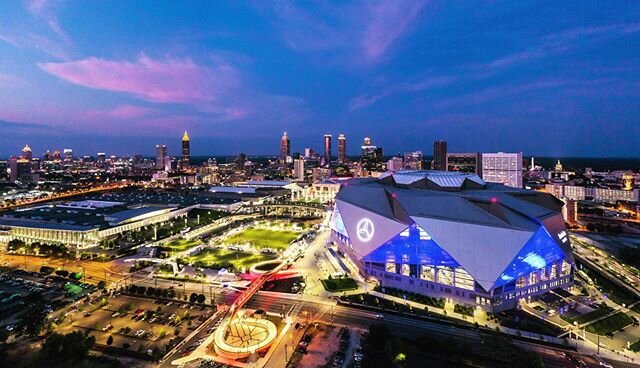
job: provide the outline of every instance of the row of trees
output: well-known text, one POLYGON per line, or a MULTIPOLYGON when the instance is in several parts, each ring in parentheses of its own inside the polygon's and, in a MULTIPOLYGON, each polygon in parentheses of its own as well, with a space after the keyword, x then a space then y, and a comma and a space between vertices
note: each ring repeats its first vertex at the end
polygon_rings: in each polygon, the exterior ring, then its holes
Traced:
MULTIPOLYGON (((128 292, 132 294, 145 295, 150 297, 165 298, 171 299, 176 297, 176 293, 174 289, 169 289, 149 287, 132 285, 128 288, 128 292)), ((189 301, 192 303, 198 303, 202 304, 206 301, 206 297, 204 294, 192 293, 189 297, 189 301)))
POLYGON ((52 244, 42 243, 36 242, 28 244, 23 241, 19 239, 13 239, 8 242, 7 247, 8 252, 14 252, 23 251, 28 254, 36 254, 51 256, 55 255, 56 256, 66 257, 70 255, 69 251, 67 247, 61 244, 52 244))

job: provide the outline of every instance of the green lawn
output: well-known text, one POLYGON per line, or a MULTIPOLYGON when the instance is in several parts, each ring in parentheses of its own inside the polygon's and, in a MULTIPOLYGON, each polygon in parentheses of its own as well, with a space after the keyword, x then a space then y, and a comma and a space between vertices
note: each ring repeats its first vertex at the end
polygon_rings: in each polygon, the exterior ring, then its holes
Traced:
POLYGON ((604 319, 587 326, 585 327, 586 331, 597 334, 604 335, 615 332, 628 325, 632 324, 632 319, 627 315, 622 312, 618 312, 604 319))
POLYGON ((229 237, 225 241, 226 244, 244 244, 249 243, 258 248, 269 248, 283 250, 287 248, 291 242, 298 237, 298 232, 287 230, 274 230, 258 228, 253 228, 251 229, 247 229, 229 237))
POLYGON ((276 259, 276 255, 270 254, 241 252, 224 249, 204 249, 197 254, 188 257, 181 260, 182 263, 192 264, 196 267, 212 268, 213 269, 227 268, 231 271, 238 271, 249 268, 256 263, 276 259))
POLYGON ((631 344, 629 349, 635 352, 636 352, 640 351, 640 340, 637 340, 637 341, 631 344))
POLYGON ((176 239, 172 241, 161 246, 162 250, 176 252, 187 250, 200 244, 201 242, 197 240, 176 239))
POLYGON ((333 278, 331 279, 327 279, 321 280, 323 287, 328 291, 333 292, 337 292, 357 289, 358 287, 357 283, 351 278, 333 278))

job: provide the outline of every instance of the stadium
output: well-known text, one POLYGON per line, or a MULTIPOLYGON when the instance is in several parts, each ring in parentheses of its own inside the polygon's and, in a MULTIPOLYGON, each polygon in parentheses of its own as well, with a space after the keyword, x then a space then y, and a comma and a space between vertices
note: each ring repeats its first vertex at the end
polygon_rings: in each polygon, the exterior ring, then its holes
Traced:
POLYGON ((561 212, 563 203, 549 194, 484 182, 478 175, 453 172, 427 171, 398 171, 386 173, 376 179, 354 179, 343 185, 336 198, 331 223, 331 239, 341 252, 350 258, 364 277, 376 280, 383 287, 391 287, 407 291, 445 299, 450 302, 476 306, 491 313, 514 308, 522 300, 528 301, 553 289, 569 287, 573 282, 574 261, 561 212))

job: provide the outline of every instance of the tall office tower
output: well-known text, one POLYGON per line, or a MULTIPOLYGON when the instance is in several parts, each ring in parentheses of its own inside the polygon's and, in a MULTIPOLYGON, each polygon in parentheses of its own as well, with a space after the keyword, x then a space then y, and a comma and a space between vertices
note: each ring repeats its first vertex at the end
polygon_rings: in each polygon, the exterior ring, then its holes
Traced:
POLYGON ((325 164, 326 166, 330 166, 331 161, 332 149, 331 145, 332 135, 330 134, 325 134, 324 137, 324 152, 325 164))
POLYGON ((308 147, 304 149, 304 156, 305 158, 309 158, 313 156, 314 156, 314 152, 312 148, 308 148, 308 147))
POLYGON ((72 161, 73 159, 73 150, 71 149, 65 149, 63 150, 64 156, 64 161, 72 161))
POLYGON ((346 144, 347 144, 345 135, 344 134, 340 134, 338 138, 338 163, 345 163, 346 161, 346 144))
POLYGON ((482 166, 480 153, 447 153, 446 157, 447 163, 447 171, 453 171, 467 173, 472 173, 477 174, 481 176, 481 170, 482 166))
POLYGON ((435 170, 446 171, 447 167, 446 166, 447 142, 440 140, 434 142, 433 152, 433 156, 432 169, 435 170))
POLYGON ((397 171, 403 169, 403 159, 400 157, 392 157, 387 163, 387 171, 397 171))
POLYGON ((404 159, 403 168, 411 170, 423 170, 423 155, 422 151, 416 151, 414 152, 408 152, 404 153, 404 159))
POLYGON ((297 159, 295 160, 294 161, 294 175, 296 179, 296 180, 303 181, 305 178, 305 167, 304 163, 305 163, 303 159, 297 159))
POLYGON ((156 155, 155 168, 158 170, 164 170, 165 168, 165 163, 167 159, 167 146, 164 144, 159 144, 157 145, 156 146, 156 155))
POLYGON ((23 157, 12 157, 9 159, 10 177, 10 181, 13 182, 20 181, 24 183, 30 183, 32 178, 31 173, 31 162, 23 157))
POLYGON ((54 161, 61 161, 61 154, 59 150, 55 150, 57 151, 54 151, 53 156, 52 154, 53 160, 54 161))
POLYGON ((364 143, 361 147, 361 162, 362 168, 370 172, 377 171, 382 171, 382 158, 383 154, 382 147, 378 147, 372 144, 371 138, 365 136, 363 144, 364 143))
POLYGON ((290 156, 290 140, 285 131, 282 137, 281 136, 280 147, 280 157, 279 159, 280 163, 286 163, 287 157, 290 156))
POLYGON ((190 165, 190 139, 187 133, 187 131, 185 131, 183 136, 182 139, 182 151, 181 164, 184 169, 190 165))
POLYGON ((483 153, 481 157, 482 163, 482 179, 489 182, 501 183, 505 185, 518 188, 522 188, 522 153, 507 153, 500 152, 496 153, 483 153))
POLYGON ((33 157, 32 151, 28 144, 23 147, 22 152, 21 158, 22 157, 30 161, 33 157))

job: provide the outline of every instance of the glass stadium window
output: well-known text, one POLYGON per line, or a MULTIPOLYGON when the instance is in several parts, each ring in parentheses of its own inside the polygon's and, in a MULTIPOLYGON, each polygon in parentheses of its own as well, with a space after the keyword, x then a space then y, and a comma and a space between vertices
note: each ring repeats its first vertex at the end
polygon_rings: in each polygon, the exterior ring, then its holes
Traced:
POLYGON ((538 278, 537 271, 534 271, 529 274, 529 285, 533 285, 537 283, 538 282, 538 278))
POLYGON ((452 267, 444 266, 438 266, 436 267, 437 275, 437 279, 436 277, 437 282, 441 284, 453 286, 454 284, 454 271, 452 267))
POLYGON ((548 280, 548 276, 547 269, 548 268, 544 267, 539 270, 540 281, 546 281, 548 280))
POLYGON ((410 276, 410 268, 409 264, 407 264, 403 263, 402 265, 401 263, 401 274, 404 276, 410 276))
POLYGON ((396 264, 392 262, 387 262, 385 268, 386 272, 395 273, 396 271, 396 264))
POLYGON ((570 274, 571 272, 571 266, 566 260, 562 260, 561 271, 561 276, 566 276, 570 274))
POLYGON ((555 263, 551 265, 550 278, 551 279, 556 279, 558 276, 557 267, 557 263, 556 265, 555 263))
POLYGON ((455 269, 455 286, 458 288, 470 290, 474 290, 474 285, 475 283, 473 278, 467 271, 460 267, 455 269))
POLYGON ((435 281, 435 268, 432 266, 428 266, 422 265, 421 267, 420 278, 429 281, 435 281))
POLYGON ((523 277, 519 277, 516 281, 516 288, 521 288, 526 286, 526 277, 522 276, 523 277))

